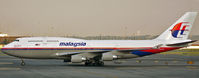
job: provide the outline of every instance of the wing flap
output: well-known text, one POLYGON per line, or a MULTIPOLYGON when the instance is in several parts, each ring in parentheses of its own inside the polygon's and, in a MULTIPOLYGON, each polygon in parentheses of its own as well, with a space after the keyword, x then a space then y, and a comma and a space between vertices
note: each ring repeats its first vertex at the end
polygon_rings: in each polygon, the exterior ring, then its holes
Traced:
POLYGON ((129 52, 141 50, 145 50, 154 49, 159 49, 162 45, 163 47, 163 44, 159 44, 153 47, 147 48, 132 49, 122 50, 117 50, 120 52, 129 52))

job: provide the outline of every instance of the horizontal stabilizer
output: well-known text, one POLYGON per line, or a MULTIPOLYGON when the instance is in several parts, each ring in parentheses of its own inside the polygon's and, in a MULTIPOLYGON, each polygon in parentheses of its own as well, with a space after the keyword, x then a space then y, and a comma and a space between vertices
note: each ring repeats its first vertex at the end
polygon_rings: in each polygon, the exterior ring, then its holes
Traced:
POLYGON ((168 46, 177 46, 184 45, 195 42, 198 40, 193 40, 191 41, 183 42, 179 43, 169 44, 166 45, 168 46))

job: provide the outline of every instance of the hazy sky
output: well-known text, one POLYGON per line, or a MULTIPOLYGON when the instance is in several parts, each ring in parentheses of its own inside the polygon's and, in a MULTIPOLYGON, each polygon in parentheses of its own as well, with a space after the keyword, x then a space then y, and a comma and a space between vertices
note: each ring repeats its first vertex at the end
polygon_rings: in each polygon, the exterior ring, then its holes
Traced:
MULTIPOLYGON (((199 0, 0 0, 0 32, 7 33, 11 35, 21 35, 44 36, 63 36, 70 35, 83 36, 104 35, 125 36, 129 36, 133 35, 138 32, 142 35, 145 34, 152 35, 156 35, 161 33, 165 30, 187 11, 195 11, 199 12, 199 0)), ((199 16, 198 16, 193 26, 191 34, 199 35, 199 16)))

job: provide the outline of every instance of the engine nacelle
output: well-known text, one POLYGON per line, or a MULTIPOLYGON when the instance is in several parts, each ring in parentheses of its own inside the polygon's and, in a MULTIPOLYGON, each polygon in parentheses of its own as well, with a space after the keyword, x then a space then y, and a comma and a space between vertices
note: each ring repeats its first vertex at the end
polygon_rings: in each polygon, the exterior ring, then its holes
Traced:
POLYGON ((103 61, 110 61, 118 59, 118 56, 116 55, 111 54, 113 53, 103 53, 102 58, 103 61))
POLYGON ((86 61, 86 58, 82 56, 78 55, 72 55, 71 58, 71 62, 76 63, 80 63, 86 61))

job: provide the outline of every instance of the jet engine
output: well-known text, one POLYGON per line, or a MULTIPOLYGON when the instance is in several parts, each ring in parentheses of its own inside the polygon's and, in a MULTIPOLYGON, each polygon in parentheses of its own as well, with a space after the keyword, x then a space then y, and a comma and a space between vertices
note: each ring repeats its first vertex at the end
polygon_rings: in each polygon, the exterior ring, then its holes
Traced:
POLYGON ((86 58, 82 56, 78 55, 74 55, 72 56, 71 57, 71 62, 76 63, 80 63, 86 61, 86 58))
POLYGON ((103 61, 110 61, 118 59, 118 56, 116 55, 111 54, 113 53, 103 53, 102 58, 103 61))

